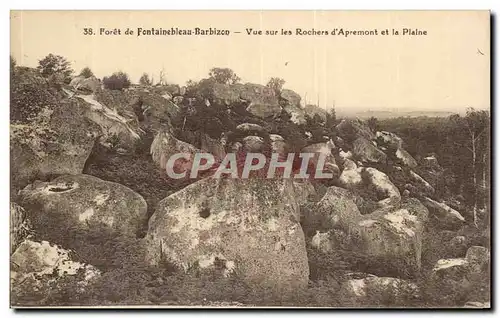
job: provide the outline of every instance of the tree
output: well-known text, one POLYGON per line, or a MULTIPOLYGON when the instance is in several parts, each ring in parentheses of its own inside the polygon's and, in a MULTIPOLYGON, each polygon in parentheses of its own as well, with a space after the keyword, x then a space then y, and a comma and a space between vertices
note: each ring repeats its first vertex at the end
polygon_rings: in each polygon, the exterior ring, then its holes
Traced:
POLYGON ((85 77, 83 78, 88 78, 94 76, 94 75, 90 68, 88 67, 84 67, 81 71, 79 75, 80 76, 85 77))
POLYGON ((128 74, 125 73, 121 71, 119 71, 114 73, 109 77, 104 77, 103 79, 103 83, 105 87, 105 88, 113 90, 121 90, 129 87, 131 83, 128 74))
POLYGON ((335 106, 332 106, 332 108, 328 110, 327 114, 326 115, 326 121, 325 126, 328 132, 328 134, 330 138, 334 135, 336 134, 336 125, 337 121, 336 116, 335 106))
POLYGON ((15 59, 14 59, 11 54, 10 59, 10 75, 12 76, 14 73, 15 68, 17 63, 15 59))
POLYGON ((144 74, 140 77, 139 81, 139 84, 147 86, 151 86, 152 85, 152 81, 150 79, 147 73, 142 73, 144 74))
POLYGON ((215 67, 217 68, 212 68, 209 73, 210 78, 213 78, 217 83, 224 84, 233 84, 238 83, 241 79, 234 72, 234 71, 228 68, 219 68, 215 67))
POLYGON ((62 74, 66 79, 70 79, 71 75, 73 71, 70 66, 70 62, 63 57, 58 55, 50 54, 46 56, 46 57, 39 61, 39 65, 37 68, 40 72, 42 76, 47 77, 57 73, 62 74))
POLYGON ((276 77, 272 77, 268 82, 266 85, 268 87, 274 90, 277 96, 278 95, 279 95, 285 83, 285 80, 281 78, 276 77))

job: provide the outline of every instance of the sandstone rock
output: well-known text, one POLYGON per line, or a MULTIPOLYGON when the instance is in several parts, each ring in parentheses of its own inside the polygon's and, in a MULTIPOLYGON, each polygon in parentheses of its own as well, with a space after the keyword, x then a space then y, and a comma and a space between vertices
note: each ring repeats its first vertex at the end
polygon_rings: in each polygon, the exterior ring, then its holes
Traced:
POLYGON ((256 135, 267 134, 267 131, 261 126, 257 124, 248 123, 244 123, 239 125, 235 129, 242 134, 251 135, 256 135))
POLYGON ((63 243, 55 240, 65 236, 53 232, 58 230, 65 231, 71 228, 78 229, 85 231, 96 225, 103 226, 113 232, 133 236, 141 229, 146 219, 147 208, 145 200, 141 196, 125 186, 112 182, 105 181, 89 175, 65 175, 48 182, 37 182, 20 191, 21 202, 25 207, 35 230, 39 233, 43 233, 50 236, 54 242, 63 243))
POLYGON ((191 163, 195 154, 201 152, 199 149, 190 144, 177 139, 170 133, 166 131, 159 131, 155 137, 151 145, 150 152, 152 156, 153 161, 160 167, 162 171, 165 171, 167 163, 170 157, 175 154, 182 153, 190 156, 190 160, 185 160, 185 165, 175 165, 181 171, 174 171, 177 173, 181 173, 190 169, 191 167, 190 163, 191 163))
POLYGON ((248 136, 243 139, 243 146, 246 151, 250 153, 256 153, 261 152, 264 148, 265 143, 263 138, 258 136, 248 136))
POLYGON ((378 203, 383 206, 393 204, 398 204, 401 198, 400 193, 397 187, 392 183, 387 175, 381 172, 374 168, 365 168, 366 177, 368 181, 375 187, 380 196, 385 197, 378 203))
POLYGON ((281 99, 285 100, 287 104, 294 106, 300 107, 300 103, 301 99, 300 95, 293 91, 289 89, 282 89, 280 93, 280 95, 281 99))
POLYGON ((288 146, 283 137, 279 135, 274 134, 270 134, 269 136, 271 140, 271 148, 273 153, 278 153, 284 155, 287 153, 288 146))
POLYGON ((213 101, 217 104, 229 106, 230 105, 236 103, 240 101, 240 96, 241 86, 233 85, 229 85, 217 83, 213 83, 212 89, 213 101))
POLYGON ((491 308, 491 306, 490 302, 482 302, 468 301, 464 306, 464 308, 476 308, 487 309, 491 308))
POLYGON ((308 201, 309 196, 313 196, 316 195, 316 191, 314 187, 310 181, 306 180, 302 180, 298 179, 299 180, 294 180, 293 183, 295 194, 296 200, 298 204, 303 204, 301 203, 308 201))
POLYGON ((91 92, 93 93, 97 91, 101 88, 101 82, 94 76, 93 76, 86 78, 80 76, 73 78, 69 85, 78 90, 91 92))
POLYGON ((266 86, 255 84, 247 83, 241 86, 240 97, 241 99, 247 101, 249 104, 247 108, 247 111, 258 117, 263 118, 278 115, 281 111, 281 107, 278 102, 278 99, 275 94, 274 90, 266 86))
POLYGON ((431 276, 431 280, 440 280, 444 281, 445 280, 460 281, 464 280, 466 276, 469 272, 469 264, 466 258, 454 258, 450 259, 439 259, 433 269, 433 275, 431 276))
POLYGON ((351 142, 361 137, 367 140, 371 140, 375 138, 375 136, 366 123, 359 119, 344 119, 336 126, 339 136, 348 142, 351 142))
POLYGON ((22 207, 12 201, 10 204, 10 255, 14 252, 18 245, 27 238, 31 231, 31 226, 28 221, 26 217, 26 212, 22 207))
POLYGON ((282 295, 288 295, 306 287, 309 273, 304 238, 299 222, 298 207, 295 201, 292 185, 289 180, 231 179, 217 179, 207 178, 190 185, 160 202, 149 222, 149 229, 146 237, 149 263, 159 265, 162 260, 168 261, 187 271, 195 265, 202 269, 219 266, 222 275, 228 276, 237 271, 239 279, 257 288, 266 288, 282 295))
POLYGON ((402 164, 411 168, 415 168, 417 165, 417 161, 405 150, 401 148, 398 148, 395 153, 396 157, 400 160, 402 164))
POLYGON ((313 167, 318 168, 319 155, 321 154, 326 155, 325 159, 325 163, 323 168, 323 172, 332 173, 334 179, 338 178, 340 171, 335 161, 335 158, 332 152, 333 149, 335 149, 335 144, 331 141, 327 142, 314 144, 304 147, 301 151, 301 153, 315 153, 316 155, 310 159, 309 163, 313 165, 313 167))
POLYGON ((433 200, 427 197, 422 197, 422 203, 428 208, 430 213, 437 217, 442 223, 444 227, 451 228, 457 228, 463 225, 466 219, 457 211, 451 208, 444 203, 433 200))
POLYGON ((332 253, 333 249, 333 245, 330 239, 330 232, 327 232, 323 233, 319 231, 316 231, 316 234, 312 237, 310 245, 313 248, 319 251, 324 254, 332 253))
POLYGON ((327 112, 326 110, 315 105, 313 105, 309 104, 305 106, 304 109, 305 114, 311 118, 314 118, 316 114, 317 115, 318 115, 320 119, 324 122, 326 122, 327 116, 327 112))
POLYGON ((44 179, 50 176, 65 174, 78 174, 82 172, 86 161, 90 154, 100 129, 85 117, 86 108, 79 103, 63 102, 52 111, 47 112, 47 117, 44 121, 23 125, 10 125, 11 179, 13 192, 20 189, 36 179, 44 179))
POLYGON ((389 301, 395 304, 403 305, 412 299, 418 298, 420 293, 417 285, 411 282, 401 279, 390 277, 379 277, 371 275, 367 275, 367 277, 359 279, 350 279, 343 283, 341 286, 340 294, 351 298, 356 302, 368 302, 374 305, 380 305, 381 300, 389 301))
POLYGON ((480 246, 473 246, 468 249, 465 257, 470 266, 470 271, 477 273, 484 271, 484 267, 489 265, 490 259, 490 253, 488 249, 484 247, 480 246))
POLYGON ((419 175, 413 171, 411 170, 409 173, 410 180, 411 180, 417 191, 420 195, 432 195, 435 193, 435 189, 425 180, 419 175))
POLYGON ((297 106, 293 106, 288 104, 283 106, 283 110, 290 116, 290 121, 298 125, 302 125, 306 124, 306 119, 305 115, 306 115, 305 111, 301 108, 297 106))
POLYGON ((402 148, 403 140, 395 134, 390 132, 384 131, 377 131, 375 136, 378 143, 378 144, 391 150, 397 150, 401 148, 402 148))
POLYGON ((120 114, 117 109, 111 109, 105 105, 96 100, 93 95, 83 95, 77 94, 72 97, 77 99, 83 107, 85 113, 82 115, 99 126, 104 140, 113 140, 117 147, 128 148, 134 148, 140 139, 140 134, 139 123, 136 115, 130 111, 125 111, 120 114))
POLYGON ((218 140, 210 137, 206 134, 202 133, 200 137, 201 144, 200 147, 202 151, 210 153, 214 156, 216 160, 219 159, 223 159, 226 154, 223 144, 218 140))
POLYGON ((368 140, 363 137, 361 137, 354 140, 353 145, 353 155, 363 162, 372 163, 387 163, 387 155, 375 146, 368 140))
POLYGON ((26 306, 39 304, 39 302, 33 303, 19 303, 18 299, 26 299, 25 295, 33 297, 34 293, 40 297, 45 297, 58 289, 57 283, 62 279, 69 276, 73 276, 77 277, 74 292, 83 292, 86 286, 100 277, 100 271, 92 266, 73 261, 71 257, 71 252, 63 249, 46 241, 36 242, 29 240, 24 240, 11 256, 11 267, 10 278, 12 303, 15 305, 22 305, 26 306))
POLYGON ((401 273, 410 272, 417 272, 421 266, 422 240, 425 223, 427 219, 427 211, 417 199, 410 200, 402 204, 400 208, 385 208, 366 215, 358 222, 358 227, 354 229, 359 237, 359 242, 354 246, 366 255, 371 256, 375 259, 383 260, 387 264, 394 264, 401 273))

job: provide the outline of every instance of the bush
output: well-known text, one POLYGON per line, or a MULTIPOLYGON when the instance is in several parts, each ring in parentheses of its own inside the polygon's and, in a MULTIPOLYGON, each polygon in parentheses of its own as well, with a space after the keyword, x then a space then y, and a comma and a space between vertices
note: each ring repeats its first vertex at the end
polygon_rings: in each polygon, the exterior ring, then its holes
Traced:
POLYGON ((90 68, 88 67, 86 67, 82 69, 79 75, 80 76, 85 77, 83 78, 88 78, 94 76, 94 75, 90 68))
POLYGON ((122 90, 127 88, 130 87, 131 83, 128 74, 125 73, 121 71, 113 73, 110 77, 104 77, 103 80, 104 87, 111 90, 122 90))

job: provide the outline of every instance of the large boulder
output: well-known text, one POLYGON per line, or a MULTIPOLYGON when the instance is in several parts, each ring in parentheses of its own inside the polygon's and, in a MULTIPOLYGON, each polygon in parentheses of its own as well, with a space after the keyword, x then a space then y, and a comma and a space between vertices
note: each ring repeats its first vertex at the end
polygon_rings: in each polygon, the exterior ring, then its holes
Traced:
POLYGON ((263 85, 248 83, 241 86, 240 97, 241 99, 248 102, 247 111, 258 117, 263 118, 270 117, 278 115, 281 111, 281 107, 279 104, 278 99, 273 89, 263 85))
POLYGON ((181 173, 190 169, 191 168, 190 164, 195 154, 201 152, 201 150, 188 143, 187 143, 176 138, 170 133, 168 131, 160 130, 156 135, 151 145, 150 150, 151 155, 153 160, 160 168, 162 172, 166 171, 167 163, 170 157, 175 154, 182 153, 190 156, 190 158, 183 167, 176 165, 176 167, 181 170, 174 172, 181 173))
POLYGON ((376 134, 376 140, 378 144, 388 149, 392 150, 396 150, 402 148, 403 141, 400 137, 393 133, 385 131, 377 131, 376 134))
POLYGON ((71 174, 78 174, 82 172, 86 161, 92 150, 95 141, 100 132, 99 127, 86 118, 86 107, 79 103, 64 101, 52 110, 46 112, 41 120, 24 125, 12 124, 10 128, 10 146, 11 182, 13 191, 20 189, 36 179, 45 179, 54 175, 71 174))
POLYGON ((27 218, 26 217, 26 212, 22 207, 12 201, 10 204, 10 255, 14 252, 18 245, 27 238, 31 231, 31 227, 27 218))
POLYGON ((317 115, 323 122, 326 122, 327 118, 327 114, 328 114, 326 110, 315 105, 310 104, 306 104, 304 108, 305 115, 306 115, 311 118, 313 118, 317 115))
POLYGON ((306 124, 306 121, 305 112, 302 108, 295 106, 287 104, 283 106, 283 110, 290 116, 290 121, 298 125, 302 125, 306 124))
POLYGON ((387 155, 373 144, 372 142, 367 139, 363 137, 358 137, 360 138, 355 139, 353 143, 353 155, 363 162, 370 163, 379 163, 383 164, 387 162, 387 155))
POLYGON ((371 213, 362 215, 357 205, 359 198, 348 190, 336 187, 329 187, 323 198, 312 208, 303 211, 302 224, 306 237, 316 237, 317 246, 337 246, 339 242, 323 233, 345 233, 345 239, 342 243, 348 249, 353 250, 365 256, 366 262, 372 265, 373 269, 379 271, 391 268, 404 275, 418 271, 421 265, 422 241, 424 226, 428 216, 428 210, 416 199, 410 199, 397 206, 392 206, 379 209, 371 213))
POLYGON ((47 297, 53 292, 57 292, 59 288, 59 283, 63 283, 68 287, 64 279, 70 277, 74 277, 73 284, 73 292, 78 293, 84 293, 85 287, 100 277, 100 271, 93 266, 74 261, 72 257, 71 251, 63 249, 46 241, 38 242, 29 240, 25 240, 18 247, 12 255, 10 260, 11 264, 10 278, 11 292, 11 304, 15 306, 35 306, 43 303, 43 299, 47 297))
POLYGON ((212 90, 212 94, 213 98, 212 101, 216 104, 224 105, 228 106, 232 104, 236 103, 240 101, 240 97, 241 85, 229 85, 218 83, 213 83, 212 90))
POLYGON ((300 95, 293 91, 294 90, 286 89, 282 89, 280 93, 280 98, 285 101, 285 103, 290 105, 293 106, 300 107, 300 103, 301 99, 300 95))
POLYGON ((145 201, 141 196, 125 186, 112 182, 107 181, 88 175, 65 175, 48 182, 36 182, 20 191, 20 199, 27 212, 35 230, 48 236, 56 243, 65 243, 57 241, 72 233, 65 233, 70 229, 76 229, 87 231, 96 226, 102 226, 110 231, 125 235, 135 236, 142 228, 146 220, 147 207, 145 201))
POLYGON ((417 299, 420 293, 417 285, 409 281, 397 278, 389 277, 378 277, 373 275, 365 274, 366 277, 362 278, 350 278, 343 283, 340 288, 339 294, 353 302, 353 305, 362 306, 387 305, 402 306, 406 305, 409 301, 417 299))
POLYGON ((370 129, 366 123, 359 119, 343 119, 336 127, 339 136, 349 142, 351 142, 361 137, 367 140, 371 140, 375 138, 375 135, 370 129))
POLYGON ((129 149, 134 149, 141 137, 141 129, 140 131, 138 118, 134 112, 126 110, 120 112, 115 108, 111 109, 107 105, 103 104, 97 100, 94 95, 87 95, 75 94, 77 95, 70 95, 79 102, 78 103, 82 105, 84 112, 83 116, 98 125, 100 129, 103 142, 109 142, 114 146, 129 149))
POLYGON ((318 166, 319 156, 324 154, 325 158, 324 167, 322 167, 324 172, 328 173, 332 173, 334 179, 338 178, 340 174, 340 169, 336 163, 334 155, 332 151, 335 149, 335 144, 331 141, 327 141, 329 142, 318 143, 307 146, 302 149, 300 153, 313 153, 316 155, 310 159, 309 164, 315 168, 313 169, 322 168, 318 166))
POLYGON ((465 219, 459 212, 453 209, 444 203, 443 202, 439 202, 427 197, 422 197, 422 202, 428 209, 431 214, 439 219, 441 223, 445 228, 454 229, 458 228, 464 225, 465 219))
POLYGON ((149 222, 149 229, 146 237, 149 263, 159 267, 163 260, 187 271, 194 267, 201 269, 219 269, 221 275, 228 276, 238 272, 238 278, 256 288, 265 288, 285 297, 299 290, 307 287, 309 272, 303 232, 299 223, 298 207, 295 201, 293 187, 290 180, 242 179, 220 179, 206 178, 188 186, 161 201, 149 222))
POLYGON ((396 150, 395 155, 396 157, 402 164, 411 168, 415 168, 417 166, 417 162, 405 149, 401 148, 400 148, 396 150))
POLYGON ((435 189, 425 180, 419 175, 413 171, 411 169, 409 172, 409 176, 412 183, 416 188, 416 189, 420 195, 432 195, 435 193, 435 189))
POLYGON ((77 76, 71 80, 70 84, 74 89, 93 93, 101 89, 101 83, 95 76, 91 76, 87 78, 81 76, 77 76))

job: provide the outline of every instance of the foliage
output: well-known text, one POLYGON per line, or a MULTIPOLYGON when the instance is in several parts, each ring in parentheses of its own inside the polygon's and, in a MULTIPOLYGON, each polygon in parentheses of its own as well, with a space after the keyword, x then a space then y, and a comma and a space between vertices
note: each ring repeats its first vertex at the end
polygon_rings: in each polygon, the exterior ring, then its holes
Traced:
POLYGON ((94 76, 94 75, 92 71, 89 67, 84 67, 81 71, 79 75, 80 76, 85 77, 83 78, 88 78, 94 76))
POLYGON ((371 131, 374 132, 378 131, 378 126, 379 124, 377 118, 376 118, 372 116, 367 120, 367 124, 371 131))
POLYGON ((152 81, 147 73, 143 73, 139 80, 139 84, 146 86, 151 86, 153 84, 152 81))
POLYGON ((281 78, 276 77, 272 77, 268 82, 266 85, 268 87, 274 90, 274 91, 278 96, 281 91, 285 82, 285 80, 281 78))
POLYGON ((48 77, 54 74, 58 73, 62 74, 68 82, 71 78, 71 74, 74 72, 71 68, 70 63, 67 59, 59 55, 49 54, 41 60, 39 60, 39 66, 37 67, 39 71, 43 77, 48 77))
POLYGON ((114 73, 109 77, 104 77, 103 80, 104 87, 111 90, 121 90, 125 89, 129 87, 131 83, 128 74, 125 73, 121 71, 119 71, 114 73))
POLYGON ((222 84, 233 84, 238 83, 241 79, 236 75, 234 71, 228 68, 222 68, 216 67, 209 70, 209 77, 215 80, 215 82, 222 84))

